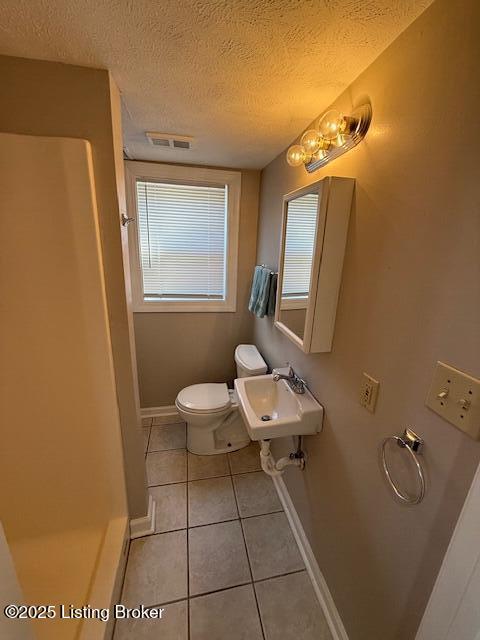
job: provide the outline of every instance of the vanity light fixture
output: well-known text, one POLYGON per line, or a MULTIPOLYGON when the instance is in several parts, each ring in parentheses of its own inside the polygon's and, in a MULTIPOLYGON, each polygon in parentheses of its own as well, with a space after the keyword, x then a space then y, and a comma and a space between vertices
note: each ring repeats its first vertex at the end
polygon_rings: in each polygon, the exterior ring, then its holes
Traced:
POLYGON ((288 149, 286 157, 288 164, 295 167, 305 165, 306 170, 310 173, 318 169, 355 146, 363 139, 368 130, 371 121, 372 113, 371 106, 367 103, 357 108, 349 115, 345 115, 335 110, 330 110, 324 113, 318 120, 315 127, 304 132, 299 144, 293 145, 288 149))

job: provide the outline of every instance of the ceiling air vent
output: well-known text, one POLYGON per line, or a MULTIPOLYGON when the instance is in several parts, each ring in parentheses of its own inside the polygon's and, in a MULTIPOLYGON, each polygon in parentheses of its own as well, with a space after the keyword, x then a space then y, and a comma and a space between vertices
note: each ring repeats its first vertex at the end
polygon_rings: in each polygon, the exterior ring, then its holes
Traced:
POLYGON ((173 134, 169 134, 153 132, 146 132, 146 137, 151 145, 165 148, 190 150, 193 145, 193 138, 189 136, 184 136, 173 134))

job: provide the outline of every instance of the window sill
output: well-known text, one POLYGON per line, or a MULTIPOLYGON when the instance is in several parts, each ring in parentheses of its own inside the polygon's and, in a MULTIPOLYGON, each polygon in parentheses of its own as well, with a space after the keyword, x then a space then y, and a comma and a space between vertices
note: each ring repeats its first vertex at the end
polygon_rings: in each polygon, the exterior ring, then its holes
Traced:
POLYGON ((236 303, 227 301, 212 301, 208 302, 200 301, 196 302, 186 301, 175 301, 149 302, 142 301, 133 304, 133 313, 203 313, 207 312, 216 313, 220 313, 224 312, 231 313, 236 312, 236 303))
POLYGON ((303 298, 282 298, 281 303, 280 310, 293 310, 306 309, 308 302, 308 297, 303 298))

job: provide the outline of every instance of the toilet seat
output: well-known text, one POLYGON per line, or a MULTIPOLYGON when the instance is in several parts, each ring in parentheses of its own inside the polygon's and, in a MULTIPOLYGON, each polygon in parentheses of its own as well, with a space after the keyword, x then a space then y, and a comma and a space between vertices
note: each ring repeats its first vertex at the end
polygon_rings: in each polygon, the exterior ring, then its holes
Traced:
POLYGON ((230 407, 232 400, 228 387, 226 383, 204 383, 189 386, 185 388, 178 394, 176 402, 180 408, 189 413, 202 414, 208 414, 221 412, 230 407))

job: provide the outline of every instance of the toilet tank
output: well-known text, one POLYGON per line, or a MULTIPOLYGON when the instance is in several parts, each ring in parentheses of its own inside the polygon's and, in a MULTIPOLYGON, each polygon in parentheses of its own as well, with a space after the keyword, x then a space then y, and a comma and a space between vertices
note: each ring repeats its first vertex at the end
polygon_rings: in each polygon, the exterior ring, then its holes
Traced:
POLYGON ((267 371, 267 365, 260 354, 255 345, 247 344, 237 345, 235 352, 235 359, 237 370, 237 377, 240 378, 265 374, 267 371))

